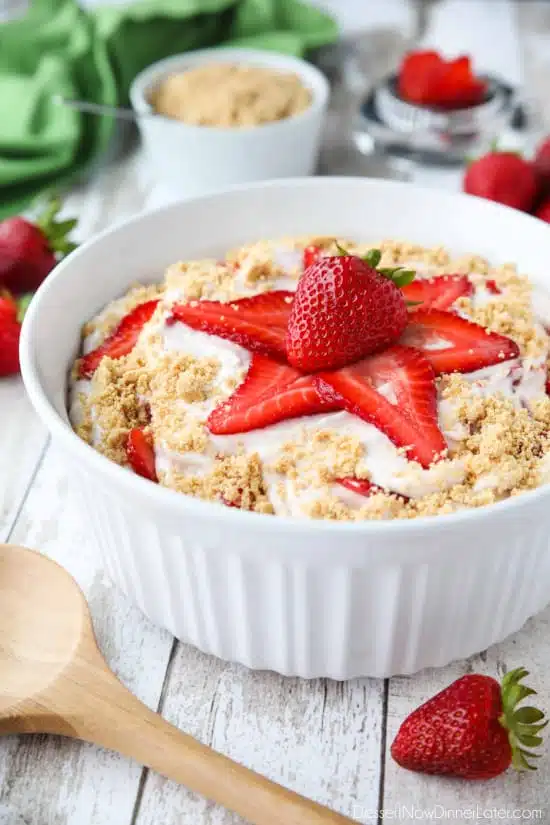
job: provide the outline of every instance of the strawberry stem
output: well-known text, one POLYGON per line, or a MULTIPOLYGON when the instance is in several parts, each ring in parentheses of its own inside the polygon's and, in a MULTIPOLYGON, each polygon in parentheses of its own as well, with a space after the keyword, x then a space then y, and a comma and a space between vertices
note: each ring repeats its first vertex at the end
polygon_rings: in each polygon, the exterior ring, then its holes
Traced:
POLYGON ((537 694, 535 690, 520 683, 529 674, 525 668, 521 667, 508 672, 503 678, 501 688, 502 712, 498 721, 507 732, 512 752, 512 766, 518 770, 536 770, 536 766, 530 764, 530 759, 540 758, 540 754, 534 753, 529 749, 539 747, 543 741, 539 734, 546 726, 549 720, 545 720, 545 714, 537 708, 532 706, 517 707, 526 697, 537 694))
MULTIPOLYGON (((371 267, 389 279, 393 281, 396 286, 401 288, 409 284, 414 280, 416 273, 412 270, 408 270, 401 266, 390 268, 385 267, 381 269, 379 266, 382 256, 381 250, 373 248, 363 256, 358 256, 371 267)), ((345 256, 350 256, 350 253, 335 240, 335 244, 339 254, 345 256)))
POLYGON ((44 207, 35 222, 36 226, 40 229, 46 238, 52 251, 63 257, 77 248, 77 244, 69 240, 68 236, 77 225, 77 218, 59 221, 57 217, 61 207, 61 199, 56 195, 51 195, 46 202, 44 207))

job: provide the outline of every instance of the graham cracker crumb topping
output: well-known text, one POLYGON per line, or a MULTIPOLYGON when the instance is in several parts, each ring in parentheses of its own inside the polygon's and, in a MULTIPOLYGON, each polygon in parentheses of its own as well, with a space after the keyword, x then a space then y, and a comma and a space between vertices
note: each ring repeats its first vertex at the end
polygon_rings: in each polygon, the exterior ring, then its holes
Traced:
POLYGON ((372 468, 379 446, 330 422, 330 416, 323 416, 320 424, 305 418, 272 442, 270 427, 259 442, 248 442, 247 437, 212 437, 206 425, 208 415, 238 387, 246 375, 248 359, 226 362, 227 352, 200 355, 200 332, 188 331, 194 346, 186 351, 186 343, 165 345, 172 304, 205 300, 230 302, 271 289, 294 289, 303 269, 303 249, 312 245, 324 254, 336 254, 338 244, 355 254, 365 255, 371 248, 381 248, 381 266, 403 266, 418 270, 418 278, 457 273, 466 273, 476 293, 458 299, 452 309, 486 329, 512 338, 520 348, 521 358, 501 366, 523 370, 528 379, 543 388, 550 340, 543 324, 537 319, 530 282, 511 264, 495 267, 478 255, 453 257, 443 247, 428 248, 402 241, 388 240, 366 244, 331 236, 308 236, 255 242, 231 251, 224 260, 208 259, 176 263, 167 269, 163 283, 149 286, 136 285, 83 326, 83 352, 98 346, 137 304, 160 297, 159 307, 143 329, 131 354, 114 360, 105 356, 90 381, 77 380, 74 370, 71 413, 77 435, 112 460, 126 467, 126 442, 131 428, 144 427, 155 445, 158 482, 180 492, 214 502, 266 514, 291 512, 304 517, 344 521, 389 519, 439 515, 489 504, 531 489, 550 479, 550 400, 542 390, 527 397, 503 395, 497 380, 492 386, 483 376, 451 374, 437 378, 440 426, 447 435, 448 451, 427 470, 406 458, 404 449, 392 451, 394 490, 376 490, 366 498, 343 488, 338 480, 352 477, 378 483, 372 468))

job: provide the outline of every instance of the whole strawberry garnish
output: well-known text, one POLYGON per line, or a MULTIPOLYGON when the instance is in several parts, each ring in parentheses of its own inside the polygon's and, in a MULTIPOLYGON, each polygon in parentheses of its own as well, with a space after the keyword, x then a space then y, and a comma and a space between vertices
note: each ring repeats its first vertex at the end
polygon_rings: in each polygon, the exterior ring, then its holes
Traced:
POLYGON ((539 734, 547 724, 541 711, 533 707, 517 707, 526 697, 536 692, 520 683, 528 673, 524 668, 518 668, 505 675, 501 684, 491 677, 477 674, 467 675, 457 680, 409 715, 402 724, 391 747, 392 756, 403 768, 430 774, 446 775, 472 779, 489 779, 502 773, 512 764, 517 770, 534 769, 529 760, 538 756, 524 748, 536 748, 543 742, 539 734))
POLYGON ((550 197, 543 201, 540 205, 535 212, 535 216, 544 221, 550 224, 550 197))
POLYGON ((348 254, 342 249, 342 254, 320 258, 306 270, 299 281, 290 313, 286 335, 286 352, 289 363, 296 368, 308 372, 331 369, 350 364, 394 342, 405 329, 408 317, 406 301, 400 287, 412 281, 415 273, 401 269, 377 269, 381 256, 379 250, 371 250, 365 259, 348 254))
POLYGON ((550 137, 547 137, 538 147, 534 158, 533 163, 541 191, 546 194, 550 195, 550 137))
POLYGON ((57 216, 60 206, 59 199, 52 199, 41 216, 33 223, 23 217, 13 217, 0 222, 0 285, 16 294, 20 294, 36 290, 41 283, 56 265, 59 256, 67 255, 76 246, 66 238, 76 224, 76 219, 58 221, 57 216))
POLYGON ((523 211, 530 211, 536 198, 538 186, 536 174, 531 164, 513 152, 504 152, 492 151, 470 164, 466 172, 463 183, 464 192, 498 202, 523 211))

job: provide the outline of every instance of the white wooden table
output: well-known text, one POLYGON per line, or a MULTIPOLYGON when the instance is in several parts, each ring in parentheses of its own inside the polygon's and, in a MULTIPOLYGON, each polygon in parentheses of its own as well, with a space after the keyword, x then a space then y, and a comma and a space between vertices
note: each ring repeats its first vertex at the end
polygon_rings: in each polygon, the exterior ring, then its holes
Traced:
MULTIPOLYGON (((494 675, 521 664, 528 666, 546 709, 550 712, 550 609, 532 620, 516 636, 470 660, 410 677, 387 680, 359 679, 344 683, 287 679, 272 673, 254 672, 206 656, 151 625, 104 576, 86 527, 67 498, 70 481, 29 405, 19 379, 0 381, 0 539, 34 547, 63 564, 77 579, 89 599, 100 646, 116 673, 140 698, 185 731, 260 772, 365 823, 374 823, 383 809, 386 818, 404 822, 455 819, 481 823, 495 819, 506 822, 532 820, 550 823, 550 746, 535 775, 508 774, 490 782, 470 783, 423 777, 399 769, 389 755, 389 747, 400 722, 416 705, 461 674, 474 670, 494 675)), ((239 819, 126 760, 96 748, 53 737, 7 738, 0 741, 0 825, 230 825, 239 819)), ((522 0, 517 9, 511 0, 443 0, 432 8, 422 41, 440 43, 454 51, 471 49, 482 60, 509 67, 513 80, 527 79, 548 120, 550 116, 550 5, 544 0, 522 0), (499 48, 490 55, 488 46, 497 40, 499 48)), ((90 186, 72 194, 67 210, 78 209, 82 234, 84 238, 166 196, 142 180, 140 154, 134 154, 97 175, 90 186)), ((413 9, 402 0, 319 0, 320 4, 337 9, 345 31, 377 29, 406 43, 415 33, 413 9)))

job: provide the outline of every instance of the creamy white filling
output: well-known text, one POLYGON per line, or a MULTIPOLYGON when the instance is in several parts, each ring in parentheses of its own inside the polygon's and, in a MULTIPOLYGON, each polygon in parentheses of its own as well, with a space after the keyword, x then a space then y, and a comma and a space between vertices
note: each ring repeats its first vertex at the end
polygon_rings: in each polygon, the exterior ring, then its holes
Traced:
MULTIPOLYGON (((187 474, 204 475, 212 468, 216 455, 233 453, 239 448, 258 453, 262 461, 268 493, 276 514, 304 517, 304 506, 325 495, 328 490, 315 487, 302 489, 291 479, 270 469, 286 443, 307 439, 308 433, 327 429, 357 437, 365 449, 362 465, 374 485, 411 498, 419 498, 451 487, 465 479, 464 461, 457 458, 438 463, 427 469, 407 460, 379 429, 344 411, 340 411, 287 421, 259 430, 232 436, 211 436, 206 454, 191 453, 175 454, 156 444, 156 468, 170 476, 173 471, 187 474)), ((170 324, 160 321, 164 351, 178 351, 200 357, 215 357, 220 365, 216 383, 228 395, 235 383, 243 380, 251 360, 251 354, 239 345, 192 329, 181 323, 170 324)), ((516 359, 465 375, 475 392, 485 396, 501 394, 517 404, 529 406, 534 400, 545 396, 546 370, 546 354, 536 359, 516 359)), ((438 402, 439 425, 451 449, 469 434, 457 418, 456 402, 441 397, 438 402)), ((90 381, 79 380, 71 387, 70 418, 75 427, 81 422, 83 413, 79 395, 89 393, 90 381)), ((329 490, 351 507, 368 507, 368 498, 333 483, 329 490)), ((550 296, 537 288, 534 299, 537 317, 544 326, 550 326, 550 296)), ((183 403, 196 420, 204 421, 219 400, 209 399, 203 402, 183 403)), ((278 252, 278 261, 287 271, 298 265, 302 253, 284 248, 278 252)), ((480 285, 473 296, 474 303, 480 305, 497 297, 480 285)), ((296 279, 291 276, 280 276, 274 289, 296 289, 296 279)), ((497 487, 498 479, 490 474, 478 481, 476 490, 497 487)), ((83 351, 88 352, 100 343, 95 333, 84 340, 83 351)), ((377 389, 392 402, 397 402, 389 385, 383 385, 377 389)), ((544 471, 550 480, 550 457, 546 458, 544 471)), ((100 434, 94 424, 93 442, 98 443, 100 434)), ((433 349, 444 348, 445 342, 434 341, 433 349)), ((245 269, 236 277, 245 280, 245 269)), ((422 274, 431 275, 424 264, 422 274)))

